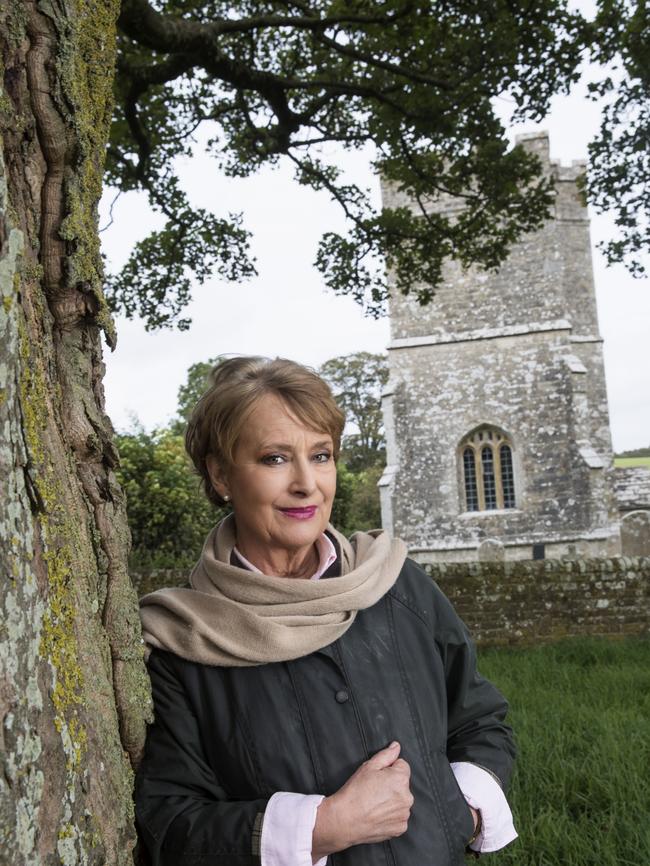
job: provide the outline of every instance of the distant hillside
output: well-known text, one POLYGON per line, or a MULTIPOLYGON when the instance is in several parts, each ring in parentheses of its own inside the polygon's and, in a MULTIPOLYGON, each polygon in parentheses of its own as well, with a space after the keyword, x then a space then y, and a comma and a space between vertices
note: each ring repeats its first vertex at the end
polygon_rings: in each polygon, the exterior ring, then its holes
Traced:
POLYGON ((645 447, 621 452, 614 455, 615 459, 622 458, 650 457, 650 446, 645 447))

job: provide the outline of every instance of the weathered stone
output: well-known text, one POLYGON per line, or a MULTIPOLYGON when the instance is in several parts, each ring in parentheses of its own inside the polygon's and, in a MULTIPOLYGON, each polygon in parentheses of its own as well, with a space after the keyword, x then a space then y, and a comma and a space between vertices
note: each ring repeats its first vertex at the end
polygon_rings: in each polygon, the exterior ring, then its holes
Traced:
POLYGON ((478 546, 478 556, 479 562, 499 562, 505 559, 504 545, 498 539, 487 539, 478 546))
POLYGON ((619 510, 623 513, 640 510, 650 510, 650 467, 642 466, 634 467, 616 467, 614 474, 614 480, 619 510))
POLYGON ((624 515, 621 524, 621 535, 622 551, 625 556, 650 556, 650 511, 633 511, 624 515))
MULTIPOLYGON (((523 145, 540 156, 545 172, 554 179, 557 193, 553 216, 540 231, 522 238, 498 272, 490 274, 450 264, 431 304, 422 308, 409 296, 391 297, 390 379, 383 396, 387 444, 387 470, 380 483, 383 524, 405 540, 420 561, 460 561, 476 559, 478 546, 485 539, 497 539, 504 545, 506 559, 531 558, 534 544, 545 558, 618 555, 620 549, 618 513, 612 487, 612 454, 602 352, 593 282, 588 215, 577 186, 585 165, 562 166, 550 160, 547 135, 524 136, 523 145), (504 436, 512 448, 515 506, 473 511, 466 499, 462 463, 463 439, 474 434, 492 448, 498 436, 504 436)), ((414 207, 405 194, 384 184, 383 195, 386 205, 414 207)), ((449 209, 455 205, 441 198, 432 208, 449 209)))

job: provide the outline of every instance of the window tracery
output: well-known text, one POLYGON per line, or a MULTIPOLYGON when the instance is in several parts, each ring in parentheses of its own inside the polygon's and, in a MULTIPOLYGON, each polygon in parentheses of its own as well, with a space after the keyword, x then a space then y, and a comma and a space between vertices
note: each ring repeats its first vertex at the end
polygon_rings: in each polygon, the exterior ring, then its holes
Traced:
POLYGON ((497 429, 489 427, 481 427, 471 433, 461 442, 460 451, 462 459, 463 487, 466 511, 485 511, 503 509, 512 509, 516 507, 514 468, 512 443, 506 435, 497 429))

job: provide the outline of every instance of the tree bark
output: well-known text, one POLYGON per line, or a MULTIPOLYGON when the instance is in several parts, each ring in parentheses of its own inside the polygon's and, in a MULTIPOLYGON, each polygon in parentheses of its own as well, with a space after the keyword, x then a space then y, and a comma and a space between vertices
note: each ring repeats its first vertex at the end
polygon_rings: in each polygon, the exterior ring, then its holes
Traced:
POLYGON ((104 408, 101 332, 114 345, 112 325, 103 297, 97 221, 103 162, 111 114, 118 0, 0 0, 0 55, 3 67, 0 107, 0 533, 2 624, 0 628, 0 705, 3 771, 0 777, 0 864, 130 864, 135 840, 131 800, 132 770, 140 755, 151 704, 141 645, 136 597, 125 566, 129 540, 124 499, 114 474, 117 458, 104 408))

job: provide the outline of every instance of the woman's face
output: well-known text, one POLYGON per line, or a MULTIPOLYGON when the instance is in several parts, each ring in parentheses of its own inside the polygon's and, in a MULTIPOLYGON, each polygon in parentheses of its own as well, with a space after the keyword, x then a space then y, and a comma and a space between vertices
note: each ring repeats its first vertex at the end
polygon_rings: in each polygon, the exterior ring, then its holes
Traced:
POLYGON ((292 553, 309 548, 324 530, 329 520, 336 487, 336 467, 333 456, 333 442, 330 435, 307 428, 293 415, 279 397, 268 393, 257 402, 243 429, 235 448, 234 465, 224 473, 213 459, 208 458, 208 467, 215 488, 220 495, 228 494, 231 498, 236 518, 238 545, 244 554, 285 550, 292 553))

